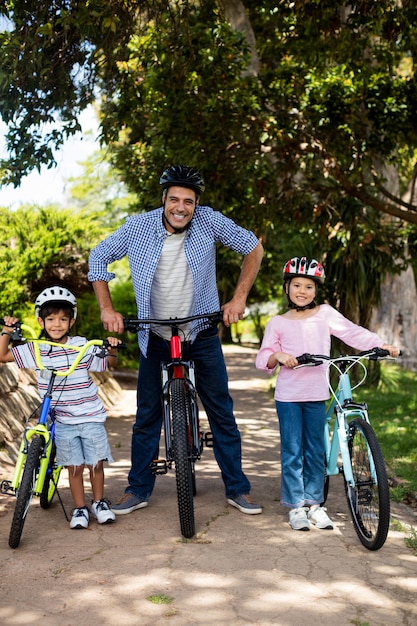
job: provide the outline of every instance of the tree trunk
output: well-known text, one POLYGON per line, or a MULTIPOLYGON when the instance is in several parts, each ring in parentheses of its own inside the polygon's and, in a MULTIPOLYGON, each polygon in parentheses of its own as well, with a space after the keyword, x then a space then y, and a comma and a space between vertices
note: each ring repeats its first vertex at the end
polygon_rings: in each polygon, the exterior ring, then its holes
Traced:
POLYGON ((381 289, 381 304, 373 313, 371 325, 371 329, 379 334, 387 343, 396 345, 401 348, 404 354, 399 361, 403 366, 413 370, 417 370, 417 293, 413 270, 410 265, 406 271, 398 275, 387 276, 381 289))

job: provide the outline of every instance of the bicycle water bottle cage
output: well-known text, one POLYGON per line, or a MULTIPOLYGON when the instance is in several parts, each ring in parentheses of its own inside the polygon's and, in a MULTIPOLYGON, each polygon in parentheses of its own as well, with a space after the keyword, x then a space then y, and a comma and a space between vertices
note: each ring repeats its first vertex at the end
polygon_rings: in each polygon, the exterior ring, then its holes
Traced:
POLYGON ((354 402, 350 399, 346 399, 343 404, 342 407, 344 409, 352 409, 363 410, 367 410, 367 404, 365 403, 360 403, 354 402))

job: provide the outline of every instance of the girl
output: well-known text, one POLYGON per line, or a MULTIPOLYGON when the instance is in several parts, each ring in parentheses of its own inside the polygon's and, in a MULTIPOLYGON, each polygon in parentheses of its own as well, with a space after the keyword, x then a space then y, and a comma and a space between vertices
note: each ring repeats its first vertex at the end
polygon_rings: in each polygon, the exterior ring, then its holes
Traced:
POLYGON ((323 266, 314 259, 294 257, 286 263, 283 270, 284 288, 287 297, 289 310, 285 314, 273 317, 267 325, 261 347, 256 359, 256 367, 272 374, 280 364, 274 395, 279 422, 281 447, 281 504, 289 509, 289 524, 293 530, 310 530, 310 523, 321 529, 333 529, 333 523, 326 513, 326 509, 320 505, 324 497, 324 469, 323 465, 324 449, 325 402, 329 397, 325 364, 309 368, 293 369, 298 363, 295 356, 305 353, 330 355, 331 335, 336 337, 355 349, 365 350, 380 346, 395 357, 399 355, 399 348, 384 343, 378 335, 350 321, 328 304, 317 305, 318 286, 324 283, 325 275, 323 266))

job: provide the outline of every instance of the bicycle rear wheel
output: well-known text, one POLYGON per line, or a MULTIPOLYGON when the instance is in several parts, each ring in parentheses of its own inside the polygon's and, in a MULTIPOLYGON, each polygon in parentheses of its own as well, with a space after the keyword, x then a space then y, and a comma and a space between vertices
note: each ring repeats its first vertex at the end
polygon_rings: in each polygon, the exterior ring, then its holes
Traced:
POLYGON ((354 483, 352 488, 345 480, 345 492, 354 527, 360 541, 368 550, 378 550, 384 545, 388 533, 390 518, 390 504, 388 480, 383 456, 376 436, 371 426, 364 419, 356 418, 349 423, 349 432, 350 436, 349 447, 354 483))
POLYGON ((50 507, 56 492, 58 483, 62 467, 56 464, 56 447, 54 441, 52 444, 51 454, 47 471, 44 483, 40 497, 40 504, 43 509, 47 509, 50 507))
POLYGON ((9 546, 12 548, 17 548, 19 544, 30 503, 32 498, 37 475, 39 470, 39 463, 42 450, 43 442, 40 436, 34 436, 30 442, 21 482, 18 488, 17 493, 16 504, 11 526, 9 537, 9 546))
POLYGON ((174 455, 176 480, 178 505, 181 533, 186 538, 194 537, 195 531, 194 506, 193 499, 193 480, 190 461, 188 457, 187 426, 187 420, 186 397, 183 379, 176 379, 172 381, 171 392, 172 426, 173 451, 174 455))

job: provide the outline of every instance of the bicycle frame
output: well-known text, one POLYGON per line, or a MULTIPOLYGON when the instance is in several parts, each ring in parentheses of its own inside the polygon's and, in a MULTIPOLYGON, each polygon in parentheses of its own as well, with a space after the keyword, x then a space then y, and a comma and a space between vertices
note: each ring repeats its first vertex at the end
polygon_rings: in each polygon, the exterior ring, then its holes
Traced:
POLYGON ((43 440, 43 451, 39 469, 34 489, 34 495, 40 496, 42 491, 49 464, 55 427, 53 419, 49 421, 54 381, 56 377, 66 377, 73 373, 89 347, 93 345, 102 346, 104 340, 90 340, 80 347, 68 345, 67 349, 78 352, 70 368, 64 371, 56 371, 48 370, 42 363, 39 344, 43 343, 62 348, 62 344, 44 339, 39 340, 34 329, 30 325, 20 324, 19 329, 28 333, 30 338, 25 341, 33 341, 35 359, 42 376, 49 379, 48 388, 42 400, 39 419, 36 425, 25 427, 12 479, 3 493, 7 493, 11 488, 12 492, 17 492, 26 458, 28 447, 34 435, 39 435, 43 440))
MULTIPOLYGON (((348 423, 351 418, 355 417, 359 417, 369 423, 368 411, 365 404, 355 404, 352 400, 352 388, 348 371, 341 371, 339 381, 338 388, 326 412, 326 423, 324 435, 325 449, 327 464, 327 476, 337 475, 343 471, 345 479, 349 485, 354 486, 354 482, 348 446, 349 436, 349 430, 348 423), (335 420, 333 434, 331 434, 331 421, 335 414, 335 420), (339 452, 342 461, 342 465, 339 464, 339 452)), ((372 476, 376 481, 375 470, 372 467, 372 476)))
MULTIPOLYGON (((174 379, 182 379, 186 387, 190 401, 191 414, 190 418, 191 432, 188 433, 190 448, 190 460, 195 461, 201 457, 201 447, 199 437, 198 410, 197 409, 197 392, 195 386, 195 382, 194 365, 192 361, 184 361, 182 358, 182 350, 181 339, 178 334, 178 328, 173 326, 170 342, 170 351, 171 363, 161 363, 162 394, 163 402, 163 412, 164 434, 167 466, 171 468, 174 461, 174 457, 172 445, 172 436, 170 402, 170 388, 174 379)), ((157 464, 161 462, 155 460, 152 469, 155 473, 159 473, 157 470, 157 464)))
POLYGON ((54 443, 55 425, 52 403, 55 378, 68 376, 74 372, 83 357, 91 346, 108 346, 106 340, 91 340, 80 346, 66 346, 68 350, 78 352, 68 370, 52 370, 45 367, 42 362, 39 344, 42 343, 62 348, 66 345, 43 339, 38 339, 34 330, 29 326, 18 323, 12 336, 12 340, 29 341, 33 343, 35 361, 42 377, 48 379, 47 389, 42 399, 39 418, 35 425, 28 424, 32 416, 28 418, 23 434, 13 474, 12 481, 2 481, 0 488, 1 493, 16 496, 16 503, 9 538, 9 546, 16 549, 19 545, 26 517, 32 497, 39 496, 41 507, 45 509, 49 507, 56 492, 66 517, 68 519, 61 499, 58 492, 57 485, 62 467, 55 463, 55 447, 54 443), (22 330, 29 334, 28 339, 22 337, 22 330))
POLYGON ((195 320, 204 320, 215 323, 219 322, 222 318, 221 312, 165 320, 151 319, 132 320, 128 319, 124 320, 125 330, 137 331, 148 329, 152 324, 171 327, 170 350, 170 362, 161 362, 163 420, 166 458, 153 460, 150 467, 154 475, 164 474, 175 465, 178 507, 182 535, 190 539, 195 533, 195 526, 193 498, 196 494, 195 471, 195 462, 200 459, 204 441, 208 447, 212 447, 212 434, 207 432, 204 438, 200 432, 194 370, 194 362, 183 360, 180 326, 195 320))
POLYGON ((344 477, 346 498, 355 530, 361 543, 369 550, 379 550, 384 544, 388 533, 390 517, 389 485, 383 455, 376 436, 371 426, 366 404, 353 402, 352 391, 366 379, 367 369, 360 359, 365 358, 374 360, 388 356, 388 351, 378 348, 353 356, 343 356, 333 359, 327 356, 305 354, 297 357, 298 367, 308 365, 322 365, 324 360, 330 362, 327 372, 327 379, 332 398, 327 409, 324 432, 325 466, 324 504, 327 498, 327 492, 329 485, 329 476, 342 473, 344 477), (362 368, 362 379, 352 388, 349 374, 350 370, 357 362, 362 368), (332 366, 337 370, 339 379, 337 389, 332 386, 329 372, 332 366), (334 415, 333 433, 331 429, 331 423, 334 415))

